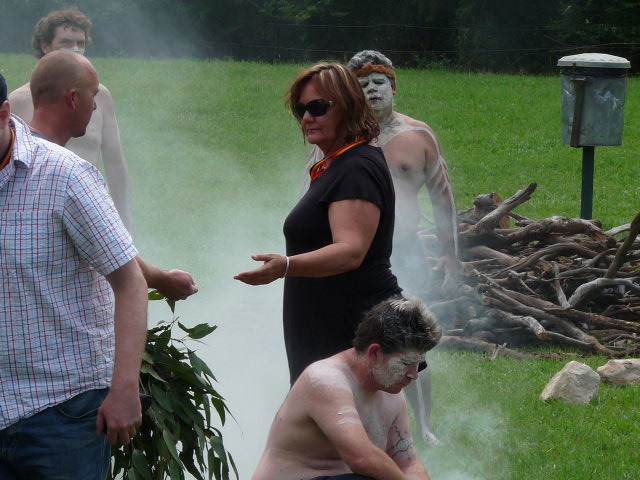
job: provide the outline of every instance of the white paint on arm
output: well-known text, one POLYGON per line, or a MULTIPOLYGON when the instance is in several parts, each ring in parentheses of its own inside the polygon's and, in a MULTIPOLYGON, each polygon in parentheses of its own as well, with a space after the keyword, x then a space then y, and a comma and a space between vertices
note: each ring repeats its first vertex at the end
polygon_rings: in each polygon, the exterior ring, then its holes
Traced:
POLYGON ((338 417, 337 425, 350 423, 353 424, 358 424, 362 425, 362 422, 357 411, 355 407, 349 406, 342 407, 337 413, 338 417))
POLYGON ((428 170, 425 182, 431 199, 439 231, 449 231, 449 235, 453 244, 453 253, 457 259, 458 251, 457 224, 457 215, 448 168, 439 143, 434 133, 429 129, 424 129, 431 139, 435 146, 436 154, 435 160, 428 170))

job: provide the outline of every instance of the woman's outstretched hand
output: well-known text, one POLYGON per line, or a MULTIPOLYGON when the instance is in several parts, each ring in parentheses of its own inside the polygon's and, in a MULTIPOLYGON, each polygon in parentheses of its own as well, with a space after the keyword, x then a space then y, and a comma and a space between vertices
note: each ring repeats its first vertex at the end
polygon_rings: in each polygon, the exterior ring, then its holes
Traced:
POLYGON ((233 277, 238 280, 250 285, 261 285, 268 284, 279 278, 283 277, 287 266, 287 257, 277 254, 255 254, 250 257, 256 261, 262 261, 263 265, 253 270, 239 273, 233 277))

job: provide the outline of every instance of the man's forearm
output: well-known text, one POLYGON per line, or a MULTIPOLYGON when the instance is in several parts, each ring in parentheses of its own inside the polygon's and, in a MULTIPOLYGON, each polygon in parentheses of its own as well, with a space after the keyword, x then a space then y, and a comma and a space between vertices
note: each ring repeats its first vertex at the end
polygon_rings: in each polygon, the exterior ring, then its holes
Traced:
POLYGON ((175 269, 169 270, 163 270, 145 261, 140 256, 136 256, 136 260, 141 269, 148 288, 152 288, 157 290, 166 297, 173 300, 183 300, 196 293, 198 289, 192 276, 187 272, 175 269))
POLYGON ((141 424, 142 418, 138 384, 141 360, 147 334, 147 288, 140 268, 134 259, 107 276, 115 297, 114 325, 115 329, 115 353, 113 374, 109 393, 99 408, 96 424, 98 433, 106 433, 109 442, 114 445, 119 443, 128 444, 135 434, 137 427, 141 424))
POLYGON ((381 449, 372 446, 370 452, 364 452, 356 458, 347 460, 346 462, 350 469, 355 473, 371 477, 377 480, 407 480, 405 474, 386 452, 381 449))
POLYGON ((457 235, 457 213, 453 201, 453 197, 448 190, 435 198, 432 195, 432 205, 438 238, 446 255, 456 260, 458 254, 457 235))
POLYGON ((147 288, 141 271, 136 262, 132 261, 128 274, 111 283, 114 291, 115 301, 114 321, 115 337, 115 355, 112 388, 138 388, 138 380, 142 354, 145 344, 147 332, 147 288))
POLYGON ((410 465, 402 469, 407 479, 408 480, 431 480, 425 468, 420 461, 416 459, 410 465))

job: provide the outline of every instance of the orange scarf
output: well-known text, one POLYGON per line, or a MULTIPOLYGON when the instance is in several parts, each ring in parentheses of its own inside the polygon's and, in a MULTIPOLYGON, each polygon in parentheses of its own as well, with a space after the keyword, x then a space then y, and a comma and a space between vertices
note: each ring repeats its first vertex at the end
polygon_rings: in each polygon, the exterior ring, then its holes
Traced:
POLYGON ((0 163, 0 170, 2 170, 10 161, 13 148, 15 141, 15 132, 12 128, 11 131, 11 138, 9 146, 7 151, 4 157, 0 163))
POLYGON ((366 141, 366 139, 361 139, 342 147, 337 150, 314 164, 311 168, 309 172, 312 181, 317 179, 325 172, 329 165, 328 164, 329 161, 337 158, 345 152, 350 149, 366 141))

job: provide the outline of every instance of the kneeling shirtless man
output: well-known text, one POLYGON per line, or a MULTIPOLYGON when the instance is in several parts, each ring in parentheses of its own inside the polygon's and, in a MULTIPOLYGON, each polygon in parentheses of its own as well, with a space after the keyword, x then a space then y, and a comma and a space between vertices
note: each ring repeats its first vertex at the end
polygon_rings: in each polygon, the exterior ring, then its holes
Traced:
POLYGON ((357 330, 352 348, 310 365, 292 387, 272 424, 265 450, 253 476, 253 480, 326 480, 330 477, 352 480, 370 477, 379 480, 429 480, 429 475, 414 449, 404 396, 400 394, 401 390, 417 377, 419 368, 426 366, 425 353, 436 345, 441 336, 441 330, 434 318, 421 301, 398 298, 384 301, 367 312, 357 330))

